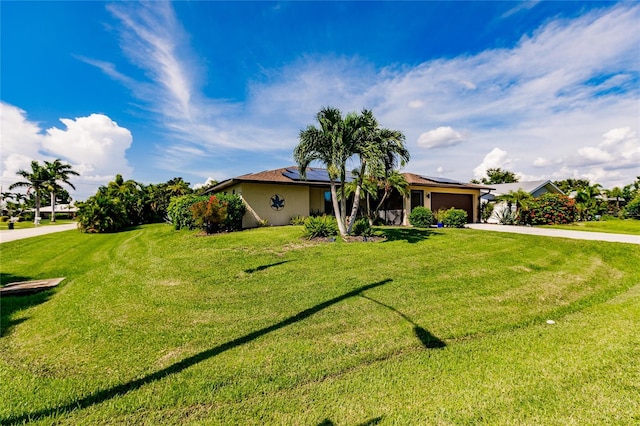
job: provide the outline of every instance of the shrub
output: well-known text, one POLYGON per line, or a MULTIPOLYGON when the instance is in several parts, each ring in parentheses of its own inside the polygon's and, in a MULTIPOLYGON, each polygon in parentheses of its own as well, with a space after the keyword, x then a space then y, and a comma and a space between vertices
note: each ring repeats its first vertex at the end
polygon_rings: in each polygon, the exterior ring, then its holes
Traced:
POLYGON ((373 229, 370 224, 368 218, 360 218, 354 222, 352 231, 353 235, 358 236, 368 237, 373 235, 373 229))
POLYGON ((506 207, 498 211, 497 215, 496 215, 499 223, 503 225, 514 225, 517 219, 517 215, 508 207, 506 207))
POLYGON ((434 213, 434 218, 436 222, 437 223, 443 223, 446 216, 446 210, 442 209, 439 210, 434 213))
POLYGON ((307 217, 303 216, 298 215, 291 218, 290 223, 292 225, 297 226, 304 225, 306 218, 307 217))
POLYGON ((409 216, 409 221, 412 226, 419 228, 426 228, 430 227, 433 222, 433 216, 432 212, 428 209, 422 206, 414 207, 409 216))
POLYGON ((640 220, 640 195, 638 195, 626 205, 624 209, 624 213, 625 217, 640 220))
POLYGON ((546 193, 530 202, 529 210, 521 219, 527 224, 535 225, 550 224, 566 224, 574 222, 578 216, 578 212, 576 208, 575 201, 564 195, 550 193, 546 193))
POLYGON ((129 225, 126 209, 118 198, 112 198, 98 194, 90 197, 84 202, 77 202, 78 209, 77 216, 79 228, 84 232, 95 233, 116 232, 129 225))
POLYGON ((225 229, 230 232, 240 230, 242 229, 242 219, 246 212, 246 206, 240 196, 236 194, 228 194, 220 193, 216 195, 217 199, 227 204, 227 215, 222 224, 225 229))
POLYGON ((335 217, 324 215, 323 216, 309 217, 305 220, 303 234, 306 238, 327 237, 338 235, 338 226, 335 217))
POLYGON ((193 204, 190 208, 195 224, 199 227, 205 230, 207 234, 210 234, 219 231, 222 224, 227 217, 227 203, 219 200, 216 196, 211 196, 205 201, 200 201, 193 204))
POLYGON ((482 209, 481 217, 484 223, 488 223, 487 222, 491 217, 493 213, 495 207, 495 203, 484 203, 482 209))
POLYGON ((172 198, 167 209, 167 213, 171 222, 176 230, 179 230, 184 228, 189 229, 194 229, 197 227, 191 211, 191 206, 198 202, 205 201, 209 198, 205 196, 200 196, 191 194, 181 196, 172 198))
POLYGON ((462 228, 466 226, 467 220, 467 216, 468 216, 466 211, 461 209, 449 208, 446 212, 445 216, 443 220, 444 225, 448 227, 462 228))

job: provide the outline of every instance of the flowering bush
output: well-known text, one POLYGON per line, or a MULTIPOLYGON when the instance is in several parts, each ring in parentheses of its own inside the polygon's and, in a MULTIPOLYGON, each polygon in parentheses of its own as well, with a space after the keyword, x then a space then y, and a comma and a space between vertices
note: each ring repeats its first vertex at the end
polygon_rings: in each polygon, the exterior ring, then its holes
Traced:
POLYGON ((192 212, 194 220, 197 226, 202 228, 209 234, 219 231, 221 223, 227 218, 227 203, 216 198, 216 196, 212 196, 206 201, 202 201, 194 203, 190 208, 192 212))
POLYGON ((531 225, 554 224, 567 224, 575 221, 578 213, 575 205, 575 201, 564 195, 550 193, 546 193, 541 196, 532 200, 529 206, 529 210, 524 214, 522 218, 525 223, 531 225))

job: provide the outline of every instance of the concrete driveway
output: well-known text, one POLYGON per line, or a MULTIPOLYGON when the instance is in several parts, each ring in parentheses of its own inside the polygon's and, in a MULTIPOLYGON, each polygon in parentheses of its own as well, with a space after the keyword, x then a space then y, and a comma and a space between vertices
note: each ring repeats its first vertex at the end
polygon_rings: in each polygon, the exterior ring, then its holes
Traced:
POLYGON ((69 223, 71 224, 51 225, 25 229, 3 230, 0 231, 0 243, 3 243, 26 238, 70 230, 77 229, 77 223, 69 223))
POLYGON ((557 229, 533 227, 489 224, 468 224, 467 227, 473 229, 500 232, 534 235, 565 238, 586 240, 590 240, 636 244, 640 244, 640 235, 617 234, 597 232, 578 231, 557 229))

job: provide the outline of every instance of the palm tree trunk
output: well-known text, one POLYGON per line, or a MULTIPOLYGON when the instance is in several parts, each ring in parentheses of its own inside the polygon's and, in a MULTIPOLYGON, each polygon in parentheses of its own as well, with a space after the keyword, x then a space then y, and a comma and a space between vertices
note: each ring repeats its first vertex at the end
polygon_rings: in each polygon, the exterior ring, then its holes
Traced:
POLYGON ((335 185, 335 182, 331 179, 330 183, 332 202, 334 210, 334 214, 337 220, 338 228, 340 233, 343 237, 347 235, 343 219, 342 218, 340 207, 340 204, 338 203, 337 192, 335 185))
POLYGON ((362 161, 361 166, 360 172, 358 178, 358 183, 355 190, 353 204, 348 227, 347 230, 347 234, 350 235, 352 228, 356 218, 359 206, 361 194, 362 186, 364 180, 364 176, 366 165, 366 161, 362 161))
POLYGON ((50 222, 53 223, 55 222, 55 191, 52 191, 51 194, 51 213, 50 222))

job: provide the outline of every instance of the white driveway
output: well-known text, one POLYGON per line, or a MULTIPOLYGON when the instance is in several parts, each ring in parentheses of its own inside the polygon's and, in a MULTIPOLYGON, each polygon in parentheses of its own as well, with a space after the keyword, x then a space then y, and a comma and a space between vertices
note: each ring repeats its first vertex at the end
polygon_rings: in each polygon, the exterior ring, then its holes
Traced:
POLYGON ((60 232, 70 230, 77 229, 77 223, 69 223, 71 224, 51 225, 24 229, 2 230, 0 232, 0 243, 3 243, 21 239, 43 235, 51 233, 60 232))
POLYGON ((500 232, 514 233, 564 238, 601 241, 625 243, 636 244, 640 244, 640 235, 617 234, 597 232, 578 231, 546 228, 521 226, 486 224, 479 224, 467 224, 467 227, 473 229, 500 232))

